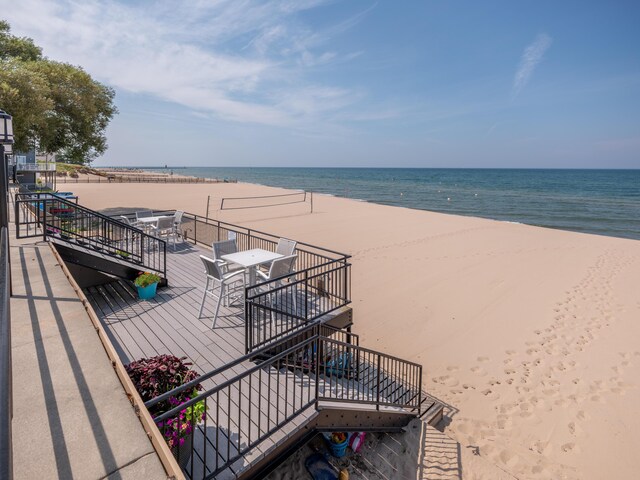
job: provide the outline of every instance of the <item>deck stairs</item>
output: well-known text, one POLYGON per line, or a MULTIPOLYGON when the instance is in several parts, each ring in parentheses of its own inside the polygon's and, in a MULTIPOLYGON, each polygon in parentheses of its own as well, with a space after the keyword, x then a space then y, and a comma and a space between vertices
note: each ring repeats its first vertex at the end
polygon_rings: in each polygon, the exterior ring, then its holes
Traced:
POLYGON ((206 390, 199 398, 205 398, 207 412, 205 420, 197 427, 192 439, 190 459, 185 468, 186 477, 193 479, 237 479, 260 478, 316 433, 326 431, 355 431, 400 432, 413 419, 418 417, 433 425, 441 419, 443 405, 422 392, 421 366, 360 347, 357 335, 316 324, 308 328, 315 333, 301 344, 282 351, 270 359, 260 354, 241 360, 245 371, 221 383, 214 380, 225 372, 225 367, 203 377, 206 390), (327 359, 350 359, 340 364, 327 359), (348 337, 353 343, 341 342, 348 337))
POLYGON ((78 204, 71 199, 53 194, 19 193, 14 195, 14 208, 17 238, 41 237, 45 240, 53 243, 63 259, 67 262, 123 279, 134 280, 141 270, 154 272, 162 278, 161 286, 166 285, 166 242, 121 221, 107 216, 78 204))

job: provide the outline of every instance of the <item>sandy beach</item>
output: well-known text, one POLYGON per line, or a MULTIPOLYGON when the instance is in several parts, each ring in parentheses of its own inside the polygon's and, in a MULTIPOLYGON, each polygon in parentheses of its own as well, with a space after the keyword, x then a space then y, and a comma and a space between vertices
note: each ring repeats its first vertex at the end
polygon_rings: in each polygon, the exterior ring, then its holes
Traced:
POLYGON ((636 478, 640 462, 634 451, 640 443, 639 389, 640 369, 640 294, 640 242, 481 219, 384 206, 315 194, 313 214, 308 203, 247 210, 218 211, 221 198, 276 194, 285 190, 249 184, 78 184, 59 186, 77 193, 80 203, 94 209, 121 207, 183 210, 204 216, 210 195, 210 216, 352 254, 354 331, 361 335, 361 344, 424 364, 426 390, 448 404, 444 433, 418 425, 403 436, 385 436, 367 450, 378 459, 369 472, 353 472, 351 478, 512 478, 571 479, 636 478), (398 467, 383 467, 382 450, 400 442, 403 446, 394 457, 398 467))

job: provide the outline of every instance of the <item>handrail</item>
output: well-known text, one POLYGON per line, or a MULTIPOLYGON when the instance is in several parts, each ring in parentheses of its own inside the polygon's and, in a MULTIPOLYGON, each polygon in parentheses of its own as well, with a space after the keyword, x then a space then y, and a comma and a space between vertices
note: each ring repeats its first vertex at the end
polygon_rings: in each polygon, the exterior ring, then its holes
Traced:
MULTIPOLYGON (((185 402, 155 416, 154 420, 166 438, 186 427, 197 432, 190 438, 191 462, 190 471, 185 472, 191 478, 211 478, 245 455, 279 429, 311 407, 320 408, 319 402, 351 403, 374 406, 378 410, 383 407, 397 408, 408 414, 420 416, 422 406, 422 365, 326 336, 326 326, 316 323, 279 341, 275 353, 265 348, 235 360, 144 404, 148 408, 179 394, 236 366, 271 352, 266 359, 212 386, 185 402), (185 412, 197 404, 204 406, 205 412, 203 418, 192 425, 185 412), (196 434, 201 437, 197 441, 193 438, 196 434)), ((185 455, 177 450, 176 455, 185 455)))
POLYGON ((282 336, 305 327, 309 324, 351 303, 350 296, 350 263, 337 260, 328 264, 310 268, 255 286, 248 286, 245 290, 245 351, 249 352, 279 340, 282 336), (271 322, 275 318, 277 322, 271 322))
POLYGON ((15 200, 15 217, 17 238, 22 238, 21 226, 39 225, 44 241, 49 238, 86 248, 90 248, 143 268, 159 272, 166 278, 166 242, 133 226, 73 202, 69 198, 50 193, 18 193, 15 200), (33 222, 22 219, 22 214, 27 213, 34 216, 33 222))
MULTIPOLYGON (((345 264, 343 262, 342 266, 334 267, 329 270, 326 270, 303 278, 291 280, 288 284, 284 284, 271 288, 267 291, 259 292, 260 288, 272 283, 278 283, 296 276, 300 276, 301 271, 297 271, 258 283, 251 285, 246 288, 247 292, 254 290, 259 290, 251 296, 247 293, 247 299, 250 300, 276 292, 287 288, 293 286, 301 284, 305 282, 305 280, 312 280, 332 272, 339 271, 344 268, 345 264)), ((343 261, 339 259, 315 267, 311 267, 305 270, 307 271, 316 269, 320 267, 327 267, 332 264, 341 262, 343 261)))
MULTIPOLYGON (((219 220, 211 219, 200 215, 185 211, 182 219, 191 219, 207 225, 224 227, 225 229, 234 231, 245 234, 256 234, 266 236, 277 242, 281 236, 230 223, 219 220), (242 232, 243 229, 247 232, 242 232)), ((351 255, 342 253, 337 251, 314 245, 305 242, 297 241, 298 247, 303 246, 333 254, 344 260, 351 258, 351 255)), ((177 210, 154 210, 155 213, 172 214, 177 210)), ((129 213, 117 216, 124 216, 128 218, 133 218, 136 213, 129 213)), ((210 244, 203 243, 194 238, 193 240, 210 248, 210 244)), ((324 256, 314 252, 308 252, 320 256, 324 256)), ((328 259, 335 260, 325 255, 324 257, 328 259)))
MULTIPOLYGON (((297 269, 290 273, 245 287, 245 350, 248 354, 266 342, 270 343, 322 316, 335 311, 350 303, 350 255, 302 242, 297 242, 297 269), (284 317, 285 321, 278 327, 268 333, 256 331, 256 318, 261 318, 268 314, 284 317), (291 310, 299 295, 304 308, 299 311, 291 310), (280 306, 275 302, 269 301, 279 294, 285 302, 280 306)), ((234 233, 239 246, 244 249, 259 247, 274 250, 280 237, 272 234, 204 217, 188 212, 183 212, 181 228, 184 238, 205 246, 210 247, 212 242, 229 239, 229 232, 234 233)), ((155 212, 163 215, 173 214, 176 210, 163 210, 155 212)), ((133 217, 134 213, 123 215, 128 218, 133 217)))
POLYGON ((13 415, 12 400, 12 373, 11 338, 10 291, 11 274, 9 263, 9 254, 8 231, 7 227, 1 227, 0 232, 0 478, 11 480, 13 476, 12 449, 12 435, 11 424, 13 415))

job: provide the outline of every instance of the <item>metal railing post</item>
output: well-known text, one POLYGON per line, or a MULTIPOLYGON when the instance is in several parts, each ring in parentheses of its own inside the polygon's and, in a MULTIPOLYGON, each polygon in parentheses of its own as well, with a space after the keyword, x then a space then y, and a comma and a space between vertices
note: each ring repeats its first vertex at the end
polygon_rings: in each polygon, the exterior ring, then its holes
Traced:
POLYGON ((304 275, 304 286, 305 284, 304 298, 305 310, 304 308, 305 314, 305 319, 308 319, 308 270, 305 270, 304 275))
MULTIPOLYGON (((2 307, 0 313, 0 390, 1 394, 0 401, 0 478, 13 479, 12 430, 11 426, 13 414, 12 381, 11 330, 10 295, 10 269, 8 257, 9 251, 9 241, 8 228, 2 227, 0 231, 0 269, 2 273, 0 277, 0 303, 2 307)), ((8 207, 3 204, 3 208, 8 207)))
MULTIPOLYGON (((166 262, 167 258, 167 244, 165 241, 163 244, 163 272, 166 284, 168 285, 167 272, 166 262)), ((175 248, 175 242, 174 244, 174 250, 175 248)), ((175 241, 175 236, 174 239, 175 241)))
POLYGON ((143 264, 145 264, 146 263, 144 259, 144 248, 143 250, 145 235, 146 234, 142 233, 140 235, 140 259, 143 264))
POLYGON ((418 389, 418 415, 419 417, 422 413, 421 408, 422 410, 422 378, 423 368, 421 364, 419 368, 418 389))
POLYGON ((248 354, 253 347, 252 342, 252 327, 251 329, 252 321, 252 310, 250 307, 248 296, 249 287, 245 286, 245 341, 245 354, 248 354))
POLYGON ((315 362, 315 403, 316 409, 318 408, 319 396, 320 369, 320 364, 322 356, 321 353, 322 344, 319 333, 319 327, 316 336, 315 345, 312 344, 312 347, 315 346, 316 355, 315 362))
POLYGON ((376 382, 377 386, 376 385, 377 395, 376 406, 376 410, 380 410, 380 392, 381 362, 381 355, 377 353, 377 378, 376 382))
POLYGON ((43 240, 46 241, 47 237, 47 207, 46 200, 40 200, 42 203, 42 207, 43 219, 42 224, 43 236, 43 240))

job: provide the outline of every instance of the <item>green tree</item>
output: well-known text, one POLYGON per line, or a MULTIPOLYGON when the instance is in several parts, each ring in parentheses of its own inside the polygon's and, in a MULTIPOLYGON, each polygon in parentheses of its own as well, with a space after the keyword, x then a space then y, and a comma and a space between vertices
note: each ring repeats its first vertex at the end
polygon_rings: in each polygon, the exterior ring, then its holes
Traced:
POLYGON ((10 34, 10 26, 8 22, 0 20, 0 59, 16 58, 25 61, 33 61, 42 59, 42 49, 34 44, 32 39, 24 37, 16 37, 10 34))
POLYGON ((82 68, 50 60, 42 56, 41 49, 35 45, 31 39, 11 36, 8 23, 0 21, 0 107, 14 116, 15 151, 25 151, 36 145, 41 152, 57 154, 59 158, 71 163, 88 163, 107 149, 105 131, 111 119, 118 111, 113 103, 114 90, 94 80, 82 68))
POLYGON ((54 102, 50 97, 50 89, 48 80, 33 68, 34 64, 11 59, 7 60, 0 60, 0 108, 11 114, 13 118, 15 141, 14 150, 25 152, 34 146, 41 133, 46 131, 47 117, 53 110, 54 102))

